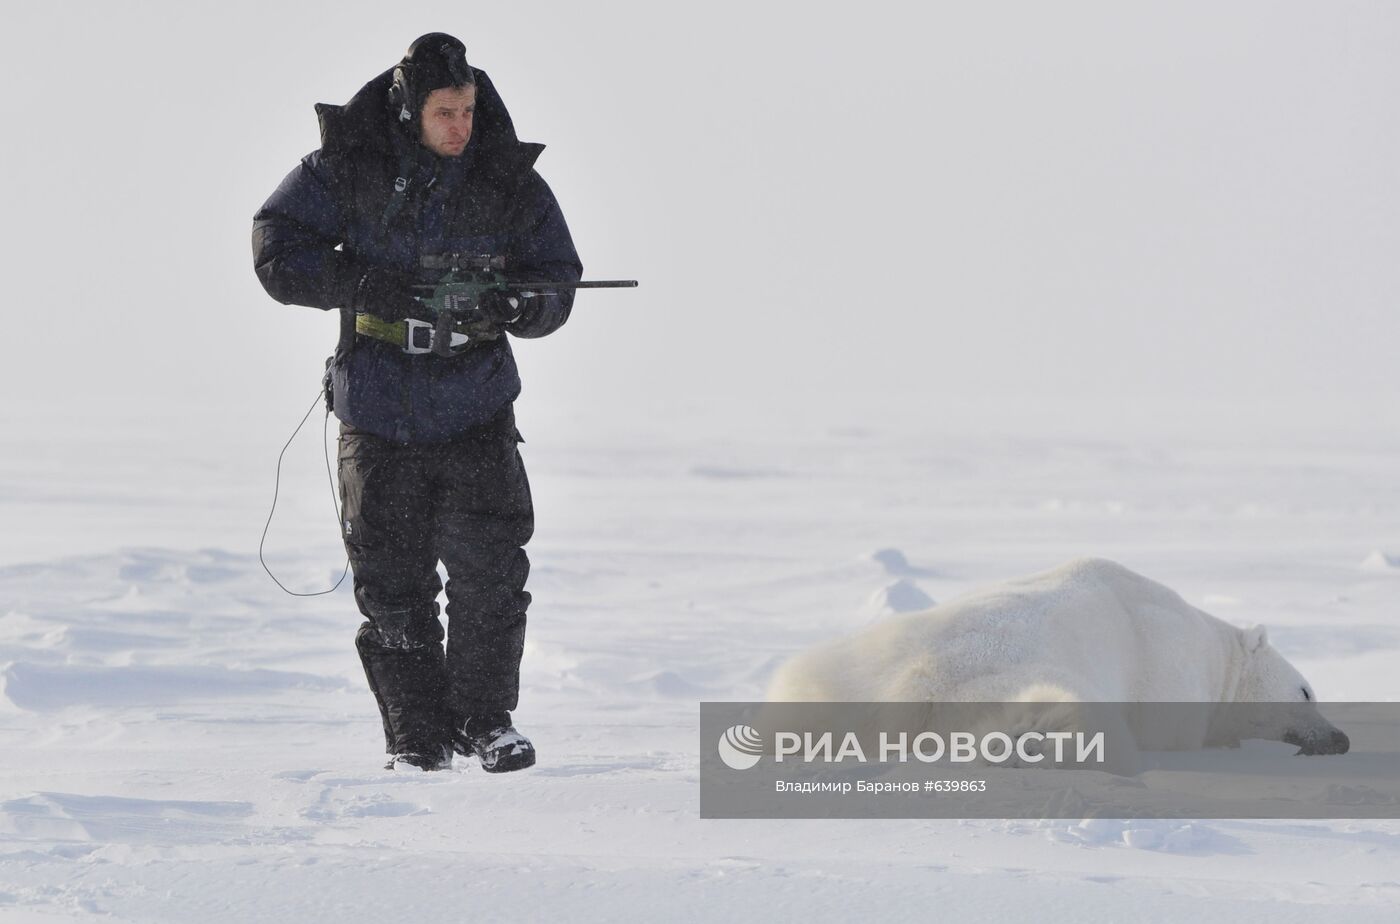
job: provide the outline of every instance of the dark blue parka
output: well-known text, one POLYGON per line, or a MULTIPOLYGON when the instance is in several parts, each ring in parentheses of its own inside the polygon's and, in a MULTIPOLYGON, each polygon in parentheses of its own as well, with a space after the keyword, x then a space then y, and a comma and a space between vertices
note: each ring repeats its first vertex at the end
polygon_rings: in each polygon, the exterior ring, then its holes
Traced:
MULTIPOLYGON (((576 282, 583 270, 555 196, 533 166, 544 146, 519 142, 507 110, 484 71, 473 69, 478 88, 472 138, 460 158, 438 158, 391 117, 388 101, 391 70, 370 81, 345 106, 317 105, 323 143, 290 173, 254 217, 253 244, 255 271, 268 293, 280 302, 341 310, 346 318, 364 273, 379 266, 417 275, 420 256, 450 253, 503 255, 509 278, 576 282)), ((410 355, 383 341, 346 335, 331 364, 336 416, 354 427, 400 442, 435 442, 499 418, 520 392, 520 379, 507 337, 481 342, 457 356, 410 355)), ((546 294, 526 301, 531 310, 507 328, 516 337, 541 337, 567 321, 573 293, 546 294)))

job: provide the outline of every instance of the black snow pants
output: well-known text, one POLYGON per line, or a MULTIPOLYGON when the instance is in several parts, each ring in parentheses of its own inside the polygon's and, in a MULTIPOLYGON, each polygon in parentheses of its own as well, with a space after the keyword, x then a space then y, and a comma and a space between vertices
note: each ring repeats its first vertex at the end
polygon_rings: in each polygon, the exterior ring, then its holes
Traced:
POLYGON ((343 537, 353 570, 355 599, 364 618, 355 642, 383 720, 388 753, 431 753, 450 742, 450 726, 470 714, 516 708, 529 593, 524 590, 530 564, 523 548, 533 533, 533 510, 527 477, 517 447, 519 437, 510 408, 495 420, 449 441, 425 444, 402 444, 341 424, 338 462, 343 512, 343 537), (437 571, 439 560, 445 565, 448 626, 445 645, 436 598, 443 585, 437 571))

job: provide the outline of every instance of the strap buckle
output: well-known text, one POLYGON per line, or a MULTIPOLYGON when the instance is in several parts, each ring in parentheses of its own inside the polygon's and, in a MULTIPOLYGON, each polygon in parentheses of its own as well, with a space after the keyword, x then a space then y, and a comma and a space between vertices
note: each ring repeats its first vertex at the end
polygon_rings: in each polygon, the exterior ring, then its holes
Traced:
POLYGON ((405 335, 403 351, 408 354, 420 355, 430 353, 437 353, 441 355, 453 355, 452 349, 467 345, 470 339, 467 335, 444 326, 444 330, 438 330, 435 323, 409 318, 405 322, 405 335), (442 339, 444 334, 450 334, 450 338, 446 340, 442 339))

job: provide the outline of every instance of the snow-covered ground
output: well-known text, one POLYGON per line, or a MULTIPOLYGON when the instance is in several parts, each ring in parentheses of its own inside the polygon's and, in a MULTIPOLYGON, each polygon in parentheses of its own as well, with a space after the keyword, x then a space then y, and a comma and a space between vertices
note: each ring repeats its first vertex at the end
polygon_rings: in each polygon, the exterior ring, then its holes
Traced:
MULTIPOLYGON (((0 388, 0 921, 291 922, 676 919, 1318 921, 1400 920, 1400 823, 728 821, 698 819, 698 701, 755 699, 782 657, 876 619, 1088 554, 1118 560, 1228 621, 1263 624, 1326 700, 1392 700, 1400 687, 1400 416, 1394 401, 1400 270, 1398 4, 1251 0, 1222 4, 1066 2, 805 4, 505 3, 318 3, 10 3, 0 41, 3 59, 0 388), (248 220, 287 170, 318 143, 312 103, 344 101, 423 32, 458 33, 508 101, 520 137, 549 145, 539 167, 562 203, 591 278, 639 278, 637 291, 587 294, 562 333, 521 347, 524 446, 539 511, 520 725, 540 746, 538 768, 497 778, 472 767, 417 777, 383 773, 379 722, 351 644, 359 619, 347 589, 317 598, 286 597, 256 558, 278 449, 312 397, 337 318, 274 304, 249 270, 248 220)), ((268 560, 295 590, 327 588, 343 567, 317 439, 306 432, 290 452, 268 560)))
MULTIPOLYGON (((256 552, 277 449, 299 410, 241 434, 191 434, 172 425, 69 431, 23 425, 0 461, 0 677, 0 920, 237 921, 766 919, 993 920, 1395 920, 1400 913, 1400 822, 722 821, 698 818, 698 701, 759 699, 775 663, 796 650, 886 615, 1090 553, 1123 561, 1228 621, 1263 624, 1326 700, 1393 700, 1400 639, 1400 506, 1395 447, 1381 441, 1008 438, 945 433, 930 427, 805 428, 795 423, 725 437, 715 426, 592 440, 584 427, 522 422, 539 515, 520 724, 540 747, 537 768, 495 777, 461 759, 452 773, 404 775, 381 771, 379 722, 350 641, 359 620, 347 589, 305 600, 284 596, 261 571, 256 552)), ((290 453, 268 559, 294 590, 329 587, 342 568, 316 438, 305 433, 290 453)))

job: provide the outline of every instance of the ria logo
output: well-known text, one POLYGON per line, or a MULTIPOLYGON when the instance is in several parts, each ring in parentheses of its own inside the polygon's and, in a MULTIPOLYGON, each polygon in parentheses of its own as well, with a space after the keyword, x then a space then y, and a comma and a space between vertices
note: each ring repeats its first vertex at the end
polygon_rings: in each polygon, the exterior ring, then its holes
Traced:
POLYGON ((750 769, 760 761, 763 751, 763 739, 755 729, 746 725, 735 725, 726 730, 718 742, 718 752, 723 762, 730 768, 736 770, 750 769))

